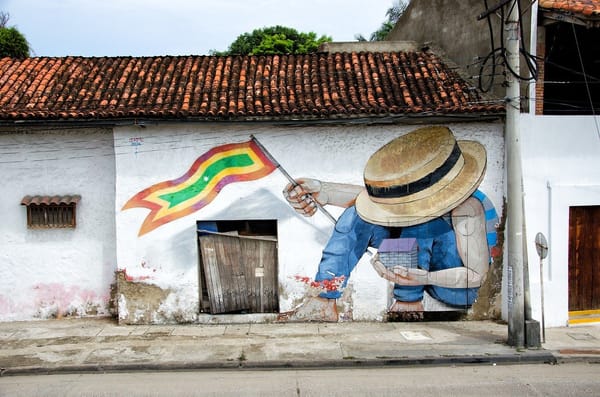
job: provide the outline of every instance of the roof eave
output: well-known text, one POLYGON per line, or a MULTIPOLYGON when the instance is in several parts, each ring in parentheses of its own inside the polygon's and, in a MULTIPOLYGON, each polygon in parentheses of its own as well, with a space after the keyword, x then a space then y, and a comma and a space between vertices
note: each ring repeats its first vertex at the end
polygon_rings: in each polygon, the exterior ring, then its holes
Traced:
POLYGON ((543 15, 542 24, 545 25, 549 25, 561 22, 584 26, 588 28, 595 28, 600 27, 600 16, 597 15, 587 16, 580 14, 569 12, 562 10, 540 9, 541 14, 543 15))
POLYGON ((3 130, 18 128, 111 128, 126 126, 136 126, 143 127, 162 124, 187 123, 264 123, 282 125, 300 125, 337 124, 344 125, 367 124, 416 124, 467 121, 490 121, 503 119, 505 111, 461 112, 435 112, 408 113, 364 114, 346 115, 338 117, 316 117, 307 116, 299 117, 289 116, 281 117, 263 116, 222 118, 210 117, 162 118, 143 117, 139 118, 77 119, 32 119, 0 120, 0 126, 3 130))

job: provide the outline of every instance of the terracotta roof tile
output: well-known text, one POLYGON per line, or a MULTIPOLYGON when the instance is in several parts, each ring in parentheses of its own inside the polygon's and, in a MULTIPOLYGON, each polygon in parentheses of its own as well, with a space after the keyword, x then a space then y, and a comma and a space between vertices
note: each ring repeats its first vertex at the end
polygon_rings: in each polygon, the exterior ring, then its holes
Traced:
POLYGON ((81 199, 80 195, 49 196, 47 195, 38 195, 32 196, 28 195, 22 198, 21 205, 25 206, 34 205, 60 205, 58 204, 68 205, 77 204, 81 199))
POLYGON ((580 14, 588 17, 591 16, 596 16, 600 15, 600 0, 539 0, 539 7, 541 8, 558 11, 568 12, 576 14, 580 14))
POLYGON ((22 59, 0 58, 0 120, 108 120, 129 118, 239 120, 262 118, 302 118, 311 119, 346 118, 395 114, 438 113, 500 113, 504 111, 503 103, 483 101, 476 90, 431 52, 353 52, 349 53, 316 53, 304 55, 236 56, 95 57, 33 58, 22 59))

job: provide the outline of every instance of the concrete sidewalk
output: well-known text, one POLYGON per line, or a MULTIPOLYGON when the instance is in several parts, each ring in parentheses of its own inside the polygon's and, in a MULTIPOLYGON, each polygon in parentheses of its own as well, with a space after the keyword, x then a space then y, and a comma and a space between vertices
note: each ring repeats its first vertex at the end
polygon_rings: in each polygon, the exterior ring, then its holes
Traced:
POLYGON ((533 362, 550 363, 578 360, 600 361, 600 326, 546 329, 546 342, 541 349, 518 350, 506 345, 507 325, 486 321, 430 322, 408 323, 372 323, 356 322, 325 324, 315 323, 140 326, 118 326, 114 320, 106 318, 0 323, 0 375, 47 373, 152 370, 175 370, 241 368, 291 368, 451 364, 487 363, 492 364, 533 362))

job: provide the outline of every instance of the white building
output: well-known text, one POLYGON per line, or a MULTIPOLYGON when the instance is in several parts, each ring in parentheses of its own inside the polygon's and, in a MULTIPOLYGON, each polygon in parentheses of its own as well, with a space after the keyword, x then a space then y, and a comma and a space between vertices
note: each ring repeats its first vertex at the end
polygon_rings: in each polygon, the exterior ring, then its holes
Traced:
POLYGON ((545 61, 539 63, 539 77, 529 88, 530 106, 521 119, 525 211, 528 237, 528 249, 533 315, 540 319, 543 300, 545 322, 548 327, 600 321, 600 258, 597 253, 600 246, 600 140, 600 91, 597 83, 599 54, 597 43, 600 38, 600 2, 595 1, 582 7, 584 2, 569 2, 561 5, 550 1, 540 1, 532 6, 532 30, 530 52, 545 61), (542 280, 539 271, 540 261, 534 243, 536 233, 543 233, 549 245, 548 256, 542 263, 542 280))
MULTIPOLYGON (((0 59, 0 140, 3 202, 0 247, 0 322, 70 316, 109 315, 112 306, 122 323, 208 322, 223 321, 271 321, 280 313, 294 308, 306 294, 333 224, 323 213, 307 219, 296 214, 280 194, 288 181, 278 169, 260 178, 226 184, 208 204, 174 214, 165 206, 152 223, 152 207, 141 192, 154 194, 176 184, 199 190, 203 180, 192 187, 191 170, 201 155, 222 145, 246 142, 253 134, 292 176, 363 185, 362 172, 368 156, 389 140, 416 128, 415 124, 443 124, 449 126, 458 139, 478 140, 488 149, 488 167, 481 187, 501 216, 503 196, 503 106, 485 100, 432 52, 410 51, 320 53, 303 56, 229 57, 63 58, 0 59), (222 246, 229 247, 215 257, 240 250, 245 258, 266 255, 234 271, 207 259, 222 246), (208 227, 222 239, 202 247, 199 238, 208 227), (148 218, 153 227, 141 227, 148 218), (234 231, 242 237, 223 236, 234 231), (54 206, 44 204, 56 197, 54 206), (245 239, 260 243, 248 245, 245 239)), ((389 287, 364 258, 351 277, 340 305, 342 320, 383 320, 389 303, 389 287)), ((342 209, 327 208, 336 217, 342 209)))
MULTIPOLYGON (((529 54, 521 57, 521 97, 520 137, 523 173, 527 276, 532 319, 544 320, 546 327, 600 321, 600 259, 597 254, 600 244, 600 182, 599 165, 600 133, 598 67, 600 56, 597 43, 600 39, 600 1, 561 1, 541 0, 536 2, 521 2, 521 54, 529 54), (541 262, 536 250, 535 237, 542 232, 549 245, 548 256, 541 262), (528 71, 526 58, 531 67, 528 71)), ((505 19, 512 2, 489 2, 490 11, 479 0, 467 0, 458 5, 453 1, 437 1, 434 7, 429 1, 413 0, 389 37, 394 40, 410 40, 442 47, 447 55, 476 80, 478 86, 499 98, 505 96, 502 37, 506 37, 505 19)))

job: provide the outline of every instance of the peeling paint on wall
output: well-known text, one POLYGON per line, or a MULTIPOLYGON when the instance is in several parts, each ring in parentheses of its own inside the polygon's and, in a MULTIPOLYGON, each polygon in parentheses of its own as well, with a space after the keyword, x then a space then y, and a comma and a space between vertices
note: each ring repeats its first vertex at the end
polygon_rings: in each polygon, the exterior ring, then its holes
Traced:
POLYGON ((68 286, 58 283, 38 283, 33 288, 34 304, 37 309, 37 317, 42 319, 55 318, 60 318, 72 316, 82 316, 105 315, 108 313, 108 305, 109 299, 108 294, 100 297, 95 291, 83 289, 78 286, 68 286))
POLYGON ((468 319, 475 320, 482 320, 486 319, 495 320, 500 320, 502 315, 502 296, 501 292, 502 288, 503 260, 503 253, 505 233, 506 217, 505 211, 506 207, 506 200, 504 200, 501 219, 497 227, 497 238, 496 251, 493 255, 493 261, 488 272, 485 280, 480 288, 478 297, 468 314, 468 319))
POLYGON ((154 323, 154 316, 171 291, 163 289, 157 286, 141 282, 134 281, 129 278, 124 270, 116 271, 116 288, 118 311, 118 320, 119 324, 147 324, 154 323))
POLYGON ((337 302, 338 317, 341 322, 353 321, 354 318, 353 313, 353 283, 348 283, 342 294, 341 298, 337 302))

